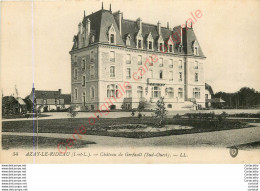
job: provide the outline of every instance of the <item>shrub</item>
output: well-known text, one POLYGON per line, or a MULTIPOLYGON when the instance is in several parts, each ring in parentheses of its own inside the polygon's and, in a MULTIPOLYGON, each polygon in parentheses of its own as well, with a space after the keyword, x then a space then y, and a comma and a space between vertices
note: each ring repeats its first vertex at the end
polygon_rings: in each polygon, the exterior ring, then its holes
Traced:
POLYGON ((142 115, 141 113, 138 113, 138 117, 139 119, 143 116, 142 115))

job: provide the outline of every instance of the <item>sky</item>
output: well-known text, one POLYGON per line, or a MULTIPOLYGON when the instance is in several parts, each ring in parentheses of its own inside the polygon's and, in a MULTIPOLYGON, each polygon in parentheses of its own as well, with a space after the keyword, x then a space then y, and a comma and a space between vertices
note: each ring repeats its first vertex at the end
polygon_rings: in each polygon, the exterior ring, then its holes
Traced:
MULTIPOLYGON (((202 15, 193 26, 196 36, 204 54, 207 58, 204 63, 204 71, 206 83, 210 84, 215 92, 221 91, 230 92, 238 91, 242 87, 247 86, 260 91, 260 27, 259 23, 260 17, 260 2, 252 0, 247 1, 243 0, 237 1, 186 1, 155 0, 149 1, 126 0, 116 1, 104 1, 104 9, 109 9, 109 4, 112 3, 112 11, 115 12, 119 10, 123 13, 123 17, 127 19, 135 20, 139 17, 146 23, 156 24, 159 20, 162 26, 167 26, 168 21, 171 28, 186 22, 196 10, 201 10, 202 15)), ((77 0, 75 1, 47 1, 1 2, 1 45, 0 49, 1 79, 1 88, 5 96, 15 93, 15 86, 18 88, 19 96, 24 97, 30 93, 33 81, 36 89, 41 90, 55 90, 62 89, 62 93, 70 93, 70 58, 69 51, 71 50, 73 37, 77 33, 78 27, 78 23, 82 20, 85 9, 87 15, 97 11, 101 9, 101 1, 91 1, 77 0)))

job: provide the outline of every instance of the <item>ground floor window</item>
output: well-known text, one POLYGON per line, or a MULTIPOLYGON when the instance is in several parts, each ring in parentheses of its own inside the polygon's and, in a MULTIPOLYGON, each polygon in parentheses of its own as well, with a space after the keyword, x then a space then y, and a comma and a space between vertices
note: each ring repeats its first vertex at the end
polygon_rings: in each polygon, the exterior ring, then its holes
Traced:
POLYGON ((167 107, 168 108, 172 108, 172 104, 168 104, 167 107))
POLYGON ((114 84, 109 84, 111 85, 107 85, 107 95, 108 99, 110 97, 118 97, 118 86, 114 84))
POLYGON ((94 105, 91 105, 91 110, 94 110, 94 105))
POLYGON ((200 99, 200 88, 193 88, 193 98, 200 99))
POLYGON ((126 89, 126 98, 132 98, 132 91, 131 86, 127 86, 126 89))
POLYGON ((178 96, 179 98, 183 98, 183 88, 178 88, 178 96))
POLYGON ((161 97, 161 88, 157 86, 153 86, 155 87, 152 87, 152 96, 153 98, 157 98, 161 97))
POLYGON ((168 98, 173 98, 174 96, 174 89, 172 88, 168 88, 167 90, 167 94, 168 98))
POLYGON ((143 87, 139 86, 138 85, 137 90, 138 98, 142 98, 143 96, 143 87))

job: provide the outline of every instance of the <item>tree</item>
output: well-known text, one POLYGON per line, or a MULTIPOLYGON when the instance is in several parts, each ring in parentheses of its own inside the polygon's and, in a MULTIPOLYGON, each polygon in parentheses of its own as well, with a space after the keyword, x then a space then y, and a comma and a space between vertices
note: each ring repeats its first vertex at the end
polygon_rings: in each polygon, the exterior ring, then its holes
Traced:
POLYGON ((72 120, 77 116, 78 112, 76 110, 76 106, 74 105, 72 105, 68 108, 67 113, 68 111, 68 115, 70 118, 70 125, 72 128, 72 120))
POLYGON ((159 120, 158 125, 161 126, 163 121, 166 116, 167 112, 164 101, 164 98, 161 98, 157 101, 156 106, 157 106, 154 112, 155 113, 155 117, 158 118, 159 118, 159 120))

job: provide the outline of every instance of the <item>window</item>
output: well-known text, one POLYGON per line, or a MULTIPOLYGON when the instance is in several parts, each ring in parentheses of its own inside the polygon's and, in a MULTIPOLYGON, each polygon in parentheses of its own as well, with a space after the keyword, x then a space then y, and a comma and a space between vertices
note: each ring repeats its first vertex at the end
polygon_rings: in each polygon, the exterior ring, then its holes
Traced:
POLYGON ((110 34, 110 43, 113 44, 115 43, 115 38, 114 40, 115 36, 114 34, 110 34))
POLYGON ((198 61, 195 61, 194 65, 194 69, 198 69, 198 61))
POLYGON ((171 45, 169 45, 169 52, 173 52, 173 46, 171 45))
POLYGON ((139 68, 138 71, 140 75, 140 76, 137 78, 142 79, 142 77, 144 74, 145 73, 142 68, 139 68))
POLYGON ((200 89, 198 88, 193 88, 193 98, 200 99, 200 89))
POLYGON ((179 98, 183 98, 183 89, 182 88, 178 88, 178 96, 179 98))
POLYGON ((94 110, 94 105, 91 105, 91 110, 94 110))
POLYGON ((130 79, 131 77, 131 68, 127 68, 126 78, 130 79))
POLYGON ((138 40, 138 48, 142 48, 142 40, 138 40))
POLYGON ((94 52, 92 50, 90 56, 90 61, 93 62, 94 62, 94 52))
POLYGON ((126 56, 126 64, 131 64, 131 56, 132 55, 128 54, 126 56))
POLYGON ((95 73, 94 68, 94 64, 91 64, 90 67, 90 78, 93 79, 94 77, 94 71, 95 73))
POLYGON ((170 71, 169 74, 169 80, 172 81, 173 81, 173 71, 170 71))
POLYGON ((95 41, 95 35, 92 35, 91 39, 91 43, 94 43, 95 41))
POLYGON ((197 40, 196 39, 193 43, 193 51, 194 55, 199 55, 199 45, 197 40))
POLYGON ((153 87, 152 88, 152 96, 153 98, 157 98, 161 97, 161 91, 160 87, 155 86, 153 87))
POLYGON ((167 89, 167 92, 168 98, 173 98, 174 96, 174 89, 170 87, 170 88, 167 89))
POLYGON ((77 80, 78 78, 78 69, 76 67, 74 70, 74 79, 77 80))
POLYGON ((181 69, 182 69, 182 60, 179 60, 178 64, 178 68, 181 69))
POLYGON ((163 73, 162 69, 159 73, 159 78, 162 79, 163 79, 163 73))
POLYGON ((132 98, 132 91, 131 86, 127 86, 126 89, 126 98, 132 98))
POLYGON ((172 104, 168 104, 167 107, 168 108, 172 108, 172 104))
POLYGON ((153 76, 153 70, 149 69, 148 74, 148 78, 151 78, 152 80, 153 76))
POLYGON ((179 81, 182 81, 182 72, 179 72, 179 81))
POLYGON ((86 68, 86 60, 84 58, 82 61, 82 70, 85 70, 86 68))
POLYGON ((138 65, 142 65, 142 56, 140 55, 138 55, 138 65))
POLYGON ((82 97, 82 101, 84 106, 86 106, 86 92, 83 92, 82 97))
POLYGON ((199 78, 198 80, 198 73, 195 73, 195 82, 198 82, 199 78))
POLYGON ((110 51, 109 56, 111 62, 115 62, 115 52, 114 51, 110 51))
POLYGON ((95 88, 92 86, 90 90, 90 95, 91 99, 94 99, 95 97, 95 88))
POLYGON ((196 46, 194 49, 194 54, 197 55, 198 55, 198 48, 196 46))
POLYGON ((139 86, 137 88, 137 92, 138 98, 142 98, 143 96, 143 87, 139 86))
POLYGON ((45 98, 43 101, 45 106, 46 104, 47 106, 47 100, 45 98))
POLYGON ((164 43, 160 43, 159 47, 160 49, 160 51, 164 51, 163 44, 164 43))
POLYGON ((174 60, 170 59, 169 68, 173 68, 173 61, 174 60))
POLYGON ((159 61, 159 67, 163 67, 163 58, 160 58, 159 61))
POLYGON ((128 36, 126 38, 126 45, 129 46, 130 46, 130 41, 131 37, 128 33, 128 36))
POLYGON ((148 45, 148 49, 151 50, 153 49, 152 42, 153 41, 149 41, 148 45))
POLYGON ((205 98, 208 99, 208 94, 205 94, 205 98))
POLYGON ((74 90, 74 99, 77 100, 78 98, 78 89, 76 87, 74 90))
POLYGON ((118 86, 114 84, 109 84, 111 85, 107 85, 107 95, 108 99, 110 97, 118 97, 118 86))
POLYGON ((82 76, 82 86, 85 87, 86 81, 86 76, 82 76))
POLYGON ((115 77, 115 66, 110 66, 110 77, 115 77))

